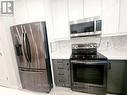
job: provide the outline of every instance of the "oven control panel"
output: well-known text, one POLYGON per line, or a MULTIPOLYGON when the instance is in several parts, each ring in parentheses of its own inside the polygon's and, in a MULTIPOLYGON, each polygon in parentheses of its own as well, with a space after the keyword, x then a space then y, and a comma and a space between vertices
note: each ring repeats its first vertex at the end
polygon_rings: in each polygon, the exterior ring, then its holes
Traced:
POLYGON ((97 43, 87 43, 85 44, 72 44, 72 49, 84 49, 93 48, 97 48, 97 43))

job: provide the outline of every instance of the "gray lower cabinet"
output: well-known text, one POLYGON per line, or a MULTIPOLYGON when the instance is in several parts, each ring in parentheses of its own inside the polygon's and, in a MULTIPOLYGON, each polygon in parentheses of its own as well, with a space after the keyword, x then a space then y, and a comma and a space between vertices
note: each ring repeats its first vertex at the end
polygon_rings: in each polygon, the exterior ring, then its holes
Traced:
POLYGON ((125 89, 125 85, 124 87, 125 83, 125 74, 126 66, 125 66, 127 63, 127 61, 121 60, 110 60, 111 65, 111 69, 108 70, 108 75, 107 79, 108 77, 107 82, 107 91, 110 93, 122 94, 122 95, 126 92, 124 91, 125 89))
POLYGON ((53 61, 53 67, 54 75, 55 85, 57 86, 66 87, 70 87, 70 68, 69 59, 55 59, 51 60, 53 61))
POLYGON ((127 63, 126 61, 125 68, 125 78, 124 87, 124 91, 125 95, 127 95, 127 63))

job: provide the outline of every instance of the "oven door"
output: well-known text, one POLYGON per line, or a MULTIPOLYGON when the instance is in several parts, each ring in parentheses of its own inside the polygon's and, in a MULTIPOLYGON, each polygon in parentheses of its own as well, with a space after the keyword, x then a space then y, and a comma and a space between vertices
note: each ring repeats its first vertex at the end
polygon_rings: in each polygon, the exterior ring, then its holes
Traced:
POLYGON ((100 87, 106 87, 107 71, 107 61, 90 61, 92 62, 86 61, 88 62, 84 61, 71 61, 71 75, 72 75, 71 77, 72 81, 72 85, 85 86, 90 86, 95 87, 93 86, 100 87))

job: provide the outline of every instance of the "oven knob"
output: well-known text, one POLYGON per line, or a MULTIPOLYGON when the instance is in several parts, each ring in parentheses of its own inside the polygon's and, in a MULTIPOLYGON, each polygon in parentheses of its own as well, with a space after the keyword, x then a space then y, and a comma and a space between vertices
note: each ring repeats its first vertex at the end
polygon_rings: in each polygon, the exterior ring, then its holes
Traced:
POLYGON ((97 46, 95 43, 94 47, 96 48, 97 46))
POLYGON ((76 45, 71 46, 75 49, 77 49, 79 47, 76 45))
POLYGON ((91 48, 94 46, 90 45, 88 46, 91 48))

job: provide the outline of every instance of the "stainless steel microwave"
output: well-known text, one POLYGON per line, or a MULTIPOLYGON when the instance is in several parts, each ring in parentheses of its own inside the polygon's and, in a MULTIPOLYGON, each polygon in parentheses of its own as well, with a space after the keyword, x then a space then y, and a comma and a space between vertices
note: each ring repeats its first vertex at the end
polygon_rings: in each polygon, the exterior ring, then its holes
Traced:
POLYGON ((70 23, 70 34, 71 38, 76 37, 90 36, 93 35, 100 35, 102 30, 102 20, 97 18, 93 18, 91 19, 92 18, 88 19, 87 20, 74 22, 75 21, 71 22, 70 23))

